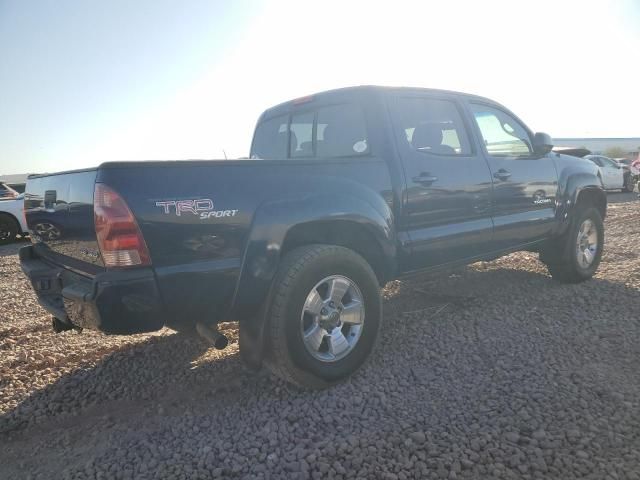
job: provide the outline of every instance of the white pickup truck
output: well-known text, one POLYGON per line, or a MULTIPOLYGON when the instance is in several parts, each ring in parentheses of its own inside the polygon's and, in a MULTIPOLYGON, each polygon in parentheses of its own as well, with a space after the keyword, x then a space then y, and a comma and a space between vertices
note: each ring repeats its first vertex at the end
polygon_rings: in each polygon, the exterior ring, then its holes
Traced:
POLYGON ((8 244, 14 241, 17 235, 21 235, 28 232, 24 214, 24 194, 20 194, 17 198, 5 199, 0 200, 0 245, 8 244))

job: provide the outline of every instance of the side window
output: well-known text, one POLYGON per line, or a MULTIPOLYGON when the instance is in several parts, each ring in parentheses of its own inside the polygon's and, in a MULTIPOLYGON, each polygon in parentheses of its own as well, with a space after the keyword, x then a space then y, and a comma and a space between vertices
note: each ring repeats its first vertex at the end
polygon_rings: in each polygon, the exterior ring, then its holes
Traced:
POLYGON ((256 127, 252 147, 251 157, 262 159, 282 159, 287 157, 288 148, 287 147, 288 135, 287 131, 288 115, 282 115, 262 122, 256 127))
POLYGON ((291 130, 289 152, 291 158, 296 158, 313 157, 313 130, 314 118, 315 116, 313 112, 305 113, 292 115, 290 128, 291 130))
POLYGON ((251 158, 258 159, 307 158, 322 157, 339 157, 359 155, 365 155, 369 153, 369 148, 364 114, 358 106, 351 104, 342 104, 319 108, 315 110, 292 114, 289 121, 289 115, 281 115, 262 122, 256 127, 251 152, 251 158))
POLYGON ((396 105, 396 123, 400 129, 400 137, 406 139, 407 144, 412 148, 420 152, 436 155, 451 156, 469 155, 471 151, 469 140, 463 124, 461 116, 454 102, 449 100, 409 97, 400 97, 396 105))
POLYGON ((516 120, 511 116, 500 110, 495 108, 479 104, 471 104, 471 108, 488 153, 493 156, 506 156, 510 157, 527 156, 531 155, 533 152, 529 136, 525 128, 516 120))
POLYGON ((598 158, 599 157, 590 156, 588 157, 584 157, 586 158, 595 164, 599 166, 603 166, 598 158))
POLYGON ((335 157, 359 155, 366 154, 369 150, 364 115, 361 109, 355 105, 345 104, 318 108, 317 113, 317 157, 335 157))

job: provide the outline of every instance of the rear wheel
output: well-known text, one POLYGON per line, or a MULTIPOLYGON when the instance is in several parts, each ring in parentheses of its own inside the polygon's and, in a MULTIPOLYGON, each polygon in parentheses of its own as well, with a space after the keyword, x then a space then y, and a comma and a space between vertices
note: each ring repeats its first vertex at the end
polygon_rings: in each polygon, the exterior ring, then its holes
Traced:
POLYGON ((8 244, 14 241, 16 237, 19 232, 19 228, 18 224, 14 218, 8 215, 4 214, 0 214, 0 245, 8 244))
POLYGON ((601 259, 604 243, 604 228, 602 219, 597 209, 592 206, 579 211, 569 230, 553 247, 555 251, 550 253, 552 257, 545 261, 553 278, 564 283, 578 283, 589 279, 595 274, 601 259))
POLYGON ((285 256, 274 281, 269 314, 267 366, 277 375, 290 382, 306 388, 324 388, 349 376, 362 365, 373 349, 381 322, 382 309, 380 291, 376 276, 370 266, 361 256, 346 248, 328 245, 312 245, 296 249, 285 256))

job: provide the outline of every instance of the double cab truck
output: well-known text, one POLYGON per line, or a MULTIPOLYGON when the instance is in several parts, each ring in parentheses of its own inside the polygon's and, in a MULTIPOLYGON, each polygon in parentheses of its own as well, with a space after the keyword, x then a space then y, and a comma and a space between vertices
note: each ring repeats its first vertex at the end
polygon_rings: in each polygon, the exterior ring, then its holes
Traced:
POLYGON ((561 282, 580 282, 593 277, 602 256, 607 202, 597 165, 582 159, 553 153, 549 135, 532 132, 518 117, 498 103, 478 96, 431 89, 364 86, 329 91, 290 101, 266 110, 257 122, 248 160, 107 162, 97 168, 29 177, 26 189, 25 212, 33 243, 20 249, 21 264, 43 306, 52 313, 54 329, 89 328, 116 335, 149 332, 167 326, 179 331, 198 332, 219 349, 228 343, 216 326, 222 321, 238 321, 241 357, 250 367, 265 365, 282 378, 304 387, 321 388, 346 378, 362 365, 373 349, 383 318, 380 288, 393 279, 494 258, 519 250, 537 251, 554 279, 561 282))

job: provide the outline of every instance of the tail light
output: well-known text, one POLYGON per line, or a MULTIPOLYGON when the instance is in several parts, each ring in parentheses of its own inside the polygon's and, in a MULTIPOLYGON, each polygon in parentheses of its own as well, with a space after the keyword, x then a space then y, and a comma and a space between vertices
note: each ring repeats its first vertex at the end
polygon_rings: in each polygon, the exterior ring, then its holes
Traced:
POLYGON ((103 184, 97 183, 94 192, 94 213, 95 229, 99 246, 104 263, 106 267, 149 266, 151 262, 148 250, 142 234, 132 213, 125 202, 119 194, 103 184))

